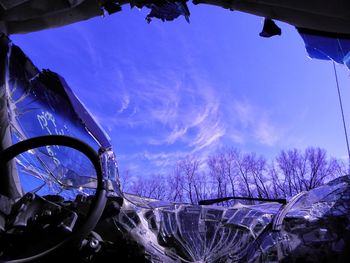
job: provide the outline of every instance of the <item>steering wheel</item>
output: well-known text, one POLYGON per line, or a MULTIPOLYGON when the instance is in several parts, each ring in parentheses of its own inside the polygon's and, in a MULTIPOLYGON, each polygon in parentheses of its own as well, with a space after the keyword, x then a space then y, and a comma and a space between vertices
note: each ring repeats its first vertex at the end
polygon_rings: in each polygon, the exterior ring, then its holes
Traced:
POLYGON ((18 263, 35 261, 56 251, 69 243, 77 242, 81 240, 89 234, 93 230, 101 216, 107 200, 107 191, 98 155, 89 145, 77 139, 71 137, 60 135, 49 135, 47 136, 41 136, 22 141, 9 147, 0 153, 0 165, 5 165, 6 163, 20 154, 31 149, 46 146, 57 145, 69 147, 77 150, 85 154, 91 162, 96 170, 97 182, 97 186, 95 194, 92 199, 89 211, 85 220, 80 226, 74 227, 70 236, 52 247, 35 255, 23 258, 11 260, 0 260, 0 262, 9 263, 18 263))

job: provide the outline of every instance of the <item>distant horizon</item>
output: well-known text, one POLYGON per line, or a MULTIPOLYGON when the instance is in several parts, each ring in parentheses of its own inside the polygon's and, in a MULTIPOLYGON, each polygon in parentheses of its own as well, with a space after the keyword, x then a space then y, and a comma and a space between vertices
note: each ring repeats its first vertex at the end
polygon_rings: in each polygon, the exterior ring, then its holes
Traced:
MULTIPOLYGON (((338 101, 332 62, 308 59, 301 37, 293 27, 277 21, 282 30, 282 36, 268 39, 259 37, 263 18, 210 6, 190 6, 190 24, 182 17, 169 23, 154 19, 148 25, 145 20, 148 11, 125 8, 122 12, 103 18, 96 18, 60 28, 23 35, 10 36, 14 43, 20 46, 38 68, 48 68, 64 77, 72 89, 111 137, 121 170, 130 169, 141 175, 168 169, 174 161, 194 153, 203 158, 221 146, 236 147, 245 152, 253 152, 271 159, 282 150, 296 148, 302 150, 310 146, 324 148, 329 155, 339 158, 348 157, 338 101)), ((337 65, 338 74, 345 108, 345 118, 349 121, 350 107, 349 71, 341 65, 337 65)))

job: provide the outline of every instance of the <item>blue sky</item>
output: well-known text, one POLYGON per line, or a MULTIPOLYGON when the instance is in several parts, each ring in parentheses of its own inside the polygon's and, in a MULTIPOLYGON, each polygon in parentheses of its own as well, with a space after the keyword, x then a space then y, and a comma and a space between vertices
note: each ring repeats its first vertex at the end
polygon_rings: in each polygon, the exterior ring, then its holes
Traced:
MULTIPOLYGON (((89 109, 111 137, 121 170, 129 169, 139 175, 164 172, 177 160, 191 154, 203 158, 222 146, 235 146, 246 152, 254 151, 269 158, 274 157, 281 149, 296 148, 303 149, 309 146, 318 146, 326 149, 330 155, 341 158, 347 155, 336 90, 332 63, 308 58, 301 38, 292 26, 282 23, 277 23, 282 29, 282 36, 266 39, 259 37, 263 18, 210 6, 190 6, 190 25, 182 17, 172 22, 153 21, 148 25, 145 20, 148 10, 141 10, 124 7, 122 12, 104 18, 100 17, 61 28, 42 31, 25 35, 12 36, 13 41, 20 46, 39 68, 49 68, 65 78, 73 90, 89 109)), ((342 66, 337 66, 344 99, 346 117, 350 116, 349 72, 342 66)))

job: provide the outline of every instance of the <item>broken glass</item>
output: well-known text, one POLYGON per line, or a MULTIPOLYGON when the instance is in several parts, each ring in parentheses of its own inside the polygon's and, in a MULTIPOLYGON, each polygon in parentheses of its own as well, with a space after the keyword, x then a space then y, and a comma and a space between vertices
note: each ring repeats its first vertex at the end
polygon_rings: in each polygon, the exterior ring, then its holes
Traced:
MULTIPOLYGON (((100 153, 101 162, 104 167, 104 175, 110 189, 118 192, 119 185, 117 177, 118 171, 115 157, 108 137, 68 86, 62 77, 48 70, 39 71, 16 45, 11 44, 9 40, 3 37, 3 50, 8 50, 4 59, 5 68, 4 77, 5 83, 1 98, 2 104, 8 111, 3 113, 2 138, 1 145, 3 149, 20 141, 39 136, 48 135, 64 135, 80 139, 100 153)), ((70 148, 57 145, 53 145, 31 150, 17 158, 12 177, 16 177, 14 183, 18 193, 31 191, 49 194, 60 194, 69 199, 74 199, 77 193, 84 194, 92 194, 91 190, 96 186, 96 172, 88 159, 80 152, 70 148)))
POLYGON ((299 258, 306 258, 312 262, 316 262, 325 257, 341 258, 346 248, 346 239, 350 234, 347 227, 350 221, 350 177, 344 176, 328 184, 301 194, 291 199, 285 206, 278 203, 266 203, 251 205, 243 205, 238 202, 232 207, 189 205, 191 204, 171 204, 159 203, 159 207, 155 207, 158 201, 135 196, 124 195, 124 202, 119 215, 113 218, 122 227, 144 248, 147 256, 151 262, 265 262, 287 260, 293 260, 299 258), (313 252, 308 254, 308 249, 313 252))

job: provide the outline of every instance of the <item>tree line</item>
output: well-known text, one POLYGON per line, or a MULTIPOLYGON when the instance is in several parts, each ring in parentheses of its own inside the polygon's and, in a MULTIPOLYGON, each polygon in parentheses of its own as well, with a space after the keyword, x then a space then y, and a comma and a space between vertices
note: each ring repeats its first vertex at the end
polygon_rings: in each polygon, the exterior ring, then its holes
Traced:
MULTIPOLYGON (((344 161, 334 158, 328 158, 326 150, 316 147, 310 147, 303 151, 297 149, 283 150, 274 159, 269 161, 263 156, 259 156, 255 153, 244 153, 236 148, 222 148, 207 157, 204 161, 192 156, 176 161, 168 174, 156 174, 143 179, 132 176, 132 172, 128 170, 121 172, 120 177, 123 191, 145 197, 178 202, 185 202, 195 204, 200 200, 229 197, 234 196, 254 198, 288 198, 302 191, 307 191, 321 185, 334 178, 347 174, 347 170, 344 161)), ((221 205, 227 205, 227 201, 221 205)))

